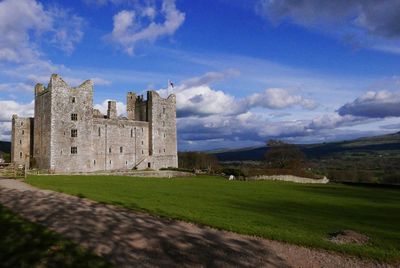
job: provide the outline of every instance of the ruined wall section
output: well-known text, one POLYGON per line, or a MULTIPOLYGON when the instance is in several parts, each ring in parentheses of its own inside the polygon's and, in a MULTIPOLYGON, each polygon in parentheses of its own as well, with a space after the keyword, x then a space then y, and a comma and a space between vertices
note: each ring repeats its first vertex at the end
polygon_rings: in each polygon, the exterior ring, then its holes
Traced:
POLYGON ((93 147, 95 150, 92 161, 94 171, 95 170, 131 169, 137 166, 140 168, 145 168, 148 163, 144 161, 148 158, 148 136, 149 126, 148 122, 136 121, 118 118, 119 119, 95 118, 93 124, 92 137, 93 147))
POLYGON ((161 98, 157 92, 149 90, 147 98, 148 106, 147 110, 149 122, 149 134, 150 136, 149 145, 151 160, 151 167, 154 169, 158 169, 164 167, 178 167, 177 154, 176 131, 176 100, 175 95, 171 95, 166 99, 161 98))
POLYGON ((11 152, 11 162, 15 163, 18 165, 24 165, 26 164, 29 168, 30 159, 33 153, 33 118, 21 118, 16 115, 13 115, 12 122, 12 129, 11 152))
POLYGON ((35 87, 35 99, 34 120, 33 143, 33 152, 32 167, 40 169, 46 169, 46 170, 50 168, 50 152, 51 130, 51 94, 50 90, 46 89, 42 84, 37 84, 35 87))
POLYGON ((51 115, 51 160, 50 169, 56 172, 84 172, 92 170, 91 162, 94 148, 92 146, 93 106, 93 83, 89 79, 77 87, 70 87, 57 75, 52 75, 49 85, 49 89, 51 92, 51 115))

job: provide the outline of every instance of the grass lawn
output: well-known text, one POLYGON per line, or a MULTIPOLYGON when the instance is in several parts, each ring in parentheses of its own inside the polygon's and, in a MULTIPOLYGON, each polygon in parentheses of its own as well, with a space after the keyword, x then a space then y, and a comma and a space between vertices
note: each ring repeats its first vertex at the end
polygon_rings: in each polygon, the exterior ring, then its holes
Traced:
POLYGON ((99 257, 92 254, 86 251, 77 245, 63 238, 57 234, 41 226, 25 220, 14 214, 2 206, 0 206, 0 266, 3 267, 111 267, 108 263, 99 257))
POLYGON ((129 208, 148 212, 172 218, 194 222, 232 231, 313 247, 327 249, 380 260, 398 262, 400 258, 400 189, 376 188, 361 186, 349 186, 337 184, 319 185, 289 183, 285 182, 263 181, 246 182, 242 181, 229 181, 216 177, 205 177, 161 179, 137 178, 118 176, 30 176, 27 181, 32 185, 92 199, 101 202, 119 205, 129 208), (369 236, 371 240, 368 245, 361 246, 353 245, 337 245, 327 240, 328 234, 342 229, 351 229, 369 236))

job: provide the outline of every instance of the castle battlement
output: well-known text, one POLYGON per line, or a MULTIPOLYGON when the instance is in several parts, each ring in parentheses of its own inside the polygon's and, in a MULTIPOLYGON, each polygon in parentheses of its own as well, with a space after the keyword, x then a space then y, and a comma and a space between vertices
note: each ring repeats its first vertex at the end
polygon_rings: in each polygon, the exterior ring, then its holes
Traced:
POLYGON ((93 84, 92 80, 87 80, 77 87, 70 87, 58 74, 52 74, 47 87, 37 83, 34 89, 35 97, 35 114, 33 118, 25 118, 13 117, 12 130, 12 161, 21 164, 29 163, 32 168, 51 170, 55 172, 88 172, 102 170, 113 170, 139 168, 149 168, 158 169, 164 167, 177 167, 176 118, 176 103, 175 96, 171 95, 164 99, 156 91, 147 91, 147 100, 131 91, 126 94, 126 117, 118 117, 116 101, 109 101, 107 113, 103 114, 97 109, 93 109, 93 84))

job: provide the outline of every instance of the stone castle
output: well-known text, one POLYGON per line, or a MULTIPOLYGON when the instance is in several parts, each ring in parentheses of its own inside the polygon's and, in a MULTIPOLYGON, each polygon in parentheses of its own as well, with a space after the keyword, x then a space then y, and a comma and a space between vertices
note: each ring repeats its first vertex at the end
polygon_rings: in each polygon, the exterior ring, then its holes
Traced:
POLYGON ((174 95, 170 95, 167 99, 161 98, 156 91, 147 91, 147 99, 132 92, 127 92, 127 117, 117 117, 116 101, 109 101, 106 116, 93 107, 93 83, 90 79, 77 87, 69 87, 60 76, 53 74, 46 89, 41 83, 35 86, 35 99, 34 118, 22 118, 14 115, 12 119, 12 145, 11 160, 17 164, 30 165, 30 167, 57 173, 83 172, 154 168, 177 167, 176 108, 176 99, 174 95))

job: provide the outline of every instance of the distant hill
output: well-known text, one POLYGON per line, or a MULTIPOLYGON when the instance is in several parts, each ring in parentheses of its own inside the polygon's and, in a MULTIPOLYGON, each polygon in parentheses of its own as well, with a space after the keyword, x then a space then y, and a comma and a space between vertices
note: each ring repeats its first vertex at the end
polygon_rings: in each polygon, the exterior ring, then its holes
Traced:
POLYGON ((7 153, 11 153, 11 142, 0 141, 0 151, 3 152, 7 153))
MULTIPOLYGON (((377 155, 386 154, 394 154, 398 151, 400 151, 400 132, 391 134, 372 137, 361 138, 353 140, 347 141, 336 142, 315 144, 299 145, 308 158, 313 159, 318 158, 322 158, 334 155, 363 154, 379 154, 377 155)), ((248 148, 229 150, 214 152, 212 153, 221 161, 242 161, 251 160, 258 161, 263 160, 268 147, 259 147, 257 148, 248 148)))

